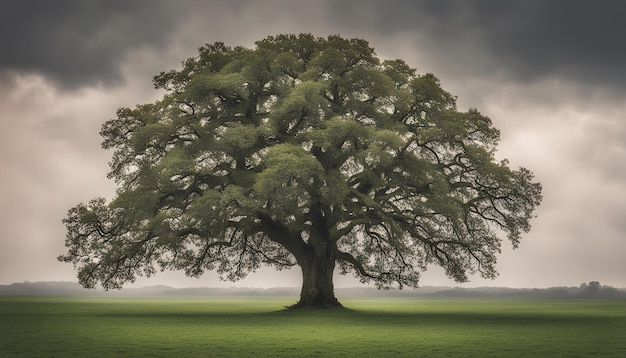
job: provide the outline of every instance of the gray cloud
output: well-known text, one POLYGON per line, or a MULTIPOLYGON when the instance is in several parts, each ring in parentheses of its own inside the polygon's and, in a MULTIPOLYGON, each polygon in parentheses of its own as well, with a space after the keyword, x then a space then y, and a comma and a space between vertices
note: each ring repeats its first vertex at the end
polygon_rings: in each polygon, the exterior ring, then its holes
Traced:
POLYGON ((44 1, 28 0, 10 0, 0 2, 0 70, 6 78, 8 73, 18 74, 33 73, 45 76, 61 87, 76 88, 84 85, 103 84, 111 84, 122 79, 118 67, 128 52, 142 47, 163 46, 168 39, 168 35, 180 20, 175 2, 140 0, 133 1, 115 0, 109 1, 77 0, 44 1))
MULTIPOLYGON (((622 15, 626 10, 626 3, 621 1, 543 0, 512 1, 486 0, 449 1, 443 0, 394 0, 384 1, 368 0, 318 1, 312 14, 312 4, 274 1, 260 3, 242 0, 227 2, 144 0, 129 1, 63 0, 56 1, 10 0, 0 3, 0 72, 37 73, 46 76, 64 87, 72 88, 95 83, 111 84, 120 79, 119 66, 129 52, 142 48, 161 48, 167 45, 171 35, 189 19, 202 12, 208 22, 220 23, 219 32, 228 36, 256 33, 260 25, 271 29, 276 24, 290 22, 289 30, 305 23, 312 24, 309 17, 324 13, 317 26, 306 26, 303 31, 348 32, 359 37, 391 38, 410 34, 421 37, 422 56, 434 63, 434 70, 454 70, 459 76, 482 76, 505 75, 516 81, 532 81, 547 77, 560 77, 581 83, 626 88, 626 48, 620 45, 621 35, 626 32, 626 22, 622 21, 622 15), (251 8, 258 12, 258 18, 231 26, 219 12, 231 20, 248 15, 251 8)), ((210 38, 211 32, 202 35, 210 38)), ((258 34, 259 39, 268 34, 258 34)))
POLYGON ((329 2, 328 14, 338 26, 391 36, 412 33, 425 37, 430 57, 448 66, 453 62, 457 68, 461 62, 466 72, 481 76, 487 76, 504 73, 517 81, 532 81, 547 77, 561 77, 587 84, 604 85, 610 84, 623 89, 626 85, 626 48, 621 45, 621 38, 626 31, 623 15, 626 11, 626 2, 618 1, 555 0, 549 1, 536 0, 516 1, 488 0, 448 1, 435 0, 415 1, 408 0, 384 1, 367 0, 363 1, 349 0, 338 2, 329 2))

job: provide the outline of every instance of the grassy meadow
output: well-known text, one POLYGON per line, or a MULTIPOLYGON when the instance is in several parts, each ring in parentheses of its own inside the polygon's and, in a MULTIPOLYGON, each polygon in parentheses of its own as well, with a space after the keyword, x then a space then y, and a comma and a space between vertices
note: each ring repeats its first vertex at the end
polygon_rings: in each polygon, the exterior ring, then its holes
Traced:
POLYGON ((322 357, 427 357, 431 356, 514 357, 626 357, 626 300, 567 300, 457 299, 433 300, 401 298, 343 298, 342 303, 349 309, 308 310, 286 311, 283 306, 295 302, 295 298, 258 297, 180 298, 58 297, 32 296, 26 297, 0 296, 0 357, 322 357))

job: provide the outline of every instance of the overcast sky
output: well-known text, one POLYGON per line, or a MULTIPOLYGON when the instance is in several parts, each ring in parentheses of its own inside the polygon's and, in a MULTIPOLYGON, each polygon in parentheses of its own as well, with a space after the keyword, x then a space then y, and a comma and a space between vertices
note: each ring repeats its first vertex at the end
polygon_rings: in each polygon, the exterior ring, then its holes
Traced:
MULTIPOLYGON (((64 251, 64 218, 69 208, 98 196, 112 197, 116 186, 106 178, 111 153, 100 148, 99 130, 104 121, 114 117, 116 109, 153 101, 161 95, 152 88, 152 75, 179 67, 182 60, 194 56, 200 45, 221 41, 232 46, 253 46, 255 41, 279 33, 311 33, 319 37, 333 34, 366 39, 381 58, 402 58, 421 73, 432 72, 441 80, 443 88, 457 96, 460 110, 472 107, 491 117, 502 136, 497 158, 508 158, 512 167, 527 166, 544 186, 544 198, 530 233, 524 236, 519 248, 513 251, 506 241, 498 265, 500 275, 495 281, 474 277, 466 286, 498 286, 527 287, 574 286, 593 280, 617 287, 626 287, 626 50, 624 46, 626 2, 561 0, 489 1, 350 0, 262 1, 247 0, 225 1, 54 1, 4 0, 0 2, 0 248, 0 284, 24 281, 76 280, 71 265, 59 263, 55 258, 64 251)), ((300 271, 277 272, 267 268, 235 285, 265 287, 300 285, 300 271)), ((210 273, 196 281, 176 273, 162 273, 137 285, 167 284, 174 286, 231 286, 210 273)), ((422 285, 455 285, 434 267, 423 274, 422 285)), ((337 277, 336 286, 358 286, 354 279, 337 277)))

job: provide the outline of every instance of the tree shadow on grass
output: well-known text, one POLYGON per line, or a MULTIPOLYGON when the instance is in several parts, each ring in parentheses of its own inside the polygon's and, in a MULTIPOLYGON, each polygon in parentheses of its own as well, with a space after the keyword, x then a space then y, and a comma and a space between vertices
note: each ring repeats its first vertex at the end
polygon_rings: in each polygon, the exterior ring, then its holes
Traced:
POLYGON ((206 323, 236 325, 240 324, 254 325, 278 324, 282 322, 296 323, 300 319, 302 323, 330 321, 336 324, 375 326, 445 326, 449 327, 460 326, 514 326, 519 327, 540 325, 569 326, 584 326, 612 325, 626 327, 623 316, 594 315, 584 312, 579 314, 573 313, 528 312, 520 311, 510 312, 498 311, 494 312, 438 311, 425 311, 358 309, 347 307, 283 309, 275 310, 237 310, 237 305, 233 304, 225 308, 215 309, 208 303, 203 309, 186 310, 174 307, 170 310, 151 310, 147 308, 142 310, 119 310, 111 309, 106 312, 93 312, 94 317, 110 318, 154 320, 162 322, 175 321, 201 324, 206 323))

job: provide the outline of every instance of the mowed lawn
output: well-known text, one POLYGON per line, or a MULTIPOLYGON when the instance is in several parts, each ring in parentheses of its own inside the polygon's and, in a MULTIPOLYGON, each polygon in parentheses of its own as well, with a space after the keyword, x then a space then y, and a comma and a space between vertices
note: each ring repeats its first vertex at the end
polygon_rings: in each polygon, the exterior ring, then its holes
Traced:
POLYGON ((341 300, 348 309, 286 311, 282 307, 294 302, 295 298, 256 297, 238 298, 96 298, 16 297, 0 296, 0 357, 162 357, 423 357, 436 356, 507 357, 626 357, 626 300, 474 300, 460 299, 432 300, 397 298, 345 298, 341 300))

